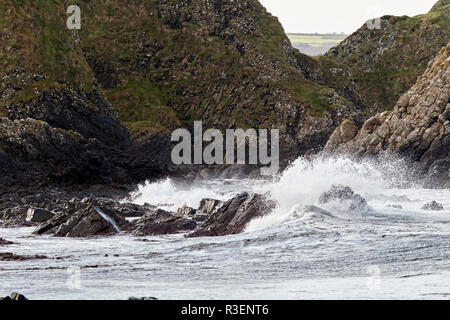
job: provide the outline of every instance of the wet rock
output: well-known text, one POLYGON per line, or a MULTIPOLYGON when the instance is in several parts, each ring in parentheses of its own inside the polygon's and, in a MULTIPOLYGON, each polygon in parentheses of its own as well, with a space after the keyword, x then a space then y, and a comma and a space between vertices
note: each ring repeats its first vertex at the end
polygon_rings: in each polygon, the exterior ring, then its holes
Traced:
POLYGON ((0 246, 10 245, 14 243, 9 241, 8 241, 2 238, 0 238, 0 246))
POLYGON ((322 194, 319 199, 319 204, 325 204, 329 203, 333 201, 339 201, 341 202, 346 201, 350 202, 349 210, 364 210, 368 208, 367 201, 360 195, 355 193, 351 188, 347 186, 337 185, 333 185, 330 190, 322 194))
POLYGON ((42 255, 27 256, 19 255, 7 252, 5 253, 0 253, 0 261, 24 261, 29 260, 46 259, 49 257, 42 255))
POLYGON ((433 201, 426 204, 422 207, 422 210, 433 211, 440 211, 444 210, 444 209, 443 205, 435 201, 433 201))
POLYGON ((186 206, 184 206, 178 209, 176 215, 182 217, 190 218, 197 222, 204 222, 223 202, 219 200, 206 198, 202 199, 197 210, 186 206))
POLYGON ((399 209, 403 209, 403 206, 398 204, 390 204, 386 206, 389 208, 399 209))
POLYGON ((197 210, 199 212, 197 213, 202 213, 207 215, 211 215, 219 206, 223 204, 223 202, 219 200, 206 198, 204 199, 202 199, 197 210))
POLYGON ((52 219, 41 225, 34 231, 34 234, 42 234, 49 233, 59 237, 84 237, 112 235, 116 234, 123 230, 129 229, 130 223, 112 211, 105 212, 94 206, 89 204, 85 204, 86 206, 72 215, 62 214, 55 215, 52 219))
POLYGON ((26 221, 37 222, 41 223, 46 221, 52 218, 55 214, 52 212, 45 210, 37 208, 29 208, 27 214, 26 221))
POLYGON ((128 300, 133 301, 154 301, 158 300, 158 298, 152 297, 129 297, 128 300))
POLYGON ((176 215, 180 217, 186 217, 191 218, 196 214, 196 210, 192 208, 187 206, 183 206, 177 210, 176 215))
POLYGON ((0 298, 0 300, 7 301, 21 301, 28 300, 24 295, 14 292, 10 294, 12 295, 2 298, 0 298))
POLYGON ((255 194, 241 193, 232 199, 226 202, 209 217, 206 222, 202 224, 200 228, 187 236, 190 237, 213 236, 220 236, 240 233, 244 231, 246 226, 252 219, 263 216, 271 212, 275 205, 273 202, 268 200, 263 196, 259 194, 255 194))
POLYGON ((7 208, 0 212, 0 219, 5 220, 9 220, 13 219, 24 220, 26 219, 28 210, 28 206, 24 206, 10 203, 12 204, 11 205, 7 207, 7 208))
POLYGON ((306 212, 311 212, 316 213, 318 214, 327 216, 332 217, 334 218, 335 216, 328 211, 314 205, 307 205, 302 209, 306 212))
POLYGON ((169 212, 159 209, 154 212, 150 213, 138 220, 134 222, 134 231, 131 232, 135 236, 147 236, 156 235, 171 234, 189 231, 193 230, 197 226, 196 222, 191 219, 189 219, 177 216, 169 212))

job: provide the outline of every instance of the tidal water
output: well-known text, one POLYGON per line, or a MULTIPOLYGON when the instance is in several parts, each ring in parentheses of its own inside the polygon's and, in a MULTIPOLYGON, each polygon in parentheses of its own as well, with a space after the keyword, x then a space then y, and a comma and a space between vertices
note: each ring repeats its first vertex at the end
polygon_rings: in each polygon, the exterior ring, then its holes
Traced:
POLYGON ((278 207, 268 216, 251 221, 244 234, 220 237, 188 239, 180 235, 137 238, 124 234, 106 238, 71 239, 32 235, 33 228, 0 229, 0 237, 16 243, 10 246, 1 247, 0 252, 10 252, 21 255, 46 255, 47 259, 20 261, 0 261, 0 297, 16 291, 32 299, 126 299, 130 297, 155 297, 161 299, 450 299, 450 190, 425 190, 409 176, 408 166, 399 161, 372 162, 368 161, 358 163, 346 158, 316 158, 312 160, 299 159, 288 169, 271 181, 220 179, 180 184, 170 179, 143 185, 125 201, 153 204, 173 211, 185 204, 196 208, 203 197, 226 200, 243 191, 263 193, 278 203, 278 207), (318 204, 318 199, 323 192, 328 191, 333 184, 347 185, 368 200, 369 209, 352 212, 345 203, 318 204), (433 200, 445 206, 443 211, 424 211, 421 206, 433 200), (391 208, 392 204, 403 208, 391 208))

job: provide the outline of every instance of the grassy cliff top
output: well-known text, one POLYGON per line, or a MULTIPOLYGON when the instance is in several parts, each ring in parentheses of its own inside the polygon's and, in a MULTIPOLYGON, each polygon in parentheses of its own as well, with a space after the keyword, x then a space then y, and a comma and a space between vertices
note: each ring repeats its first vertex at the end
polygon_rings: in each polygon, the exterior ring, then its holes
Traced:
POLYGON ((428 63, 450 40, 450 16, 448 0, 441 0, 428 13, 412 17, 404 16, 400 17, 388 16, 382 17, 380 30, 370 29, 365 25, 337 46, 329 51, 327 55, 341 61, 351 69, 356 81, 359 91, 363 96, 368 107, 375 112, 389 109, 393 107, 400 96, 410 88, 427 67, 428 63))
POLYGON ((42 92, 54 86, 67 86, 78 89, 91 90, 95 80, 91 69, 84 58, 80 45, 75 41, 76 33, 65 28, 66 20, 66 1, 46 0, 27 1, 23 0, 2 0, 0 4, 0 60, 2 81, 0 85, 0 92, 3 92, 3 99, 0 99, 0 115, 4 106, 18 102, 32 100, 42 92))
POLYGON ((450 14, 449 12, 450 8, 450 0, 439 0, 432 8, 429 13, 434 12, 440 12, 445 13, 448 17, 450 14))
POLYGON ((81 31, 71 31, 66 28, 66 8, 75 1, 53 0, 5 0, 0 3, 0 20, 1 36, 0 53, 1 75, 8 79, 0 87, 2 107, 35 99, 44 91, 56 86, 71 89, 91 90, 97 83, 103 94, 118 112, 122 120, 134 132, 147 128, 151 131, 172 129, 181 126, 190 126, 194 120, 202 119, 208 125, 220 128, 241 127, 276 127, 294 136, 300 130, 308 131, 304 121, 308 116, 319 117, 342 108, 353 108, 352 96, 346 99, 345 94, 352 85, 345 66, 331 59, 314 59, 301 54, 293 48, 277 18, 268 13, 257 0, 212 1, 194 0, 187 1, 171 0, 131 0, 126 2, 119 0, 80 0, 75 2, 81 9, 81 31))

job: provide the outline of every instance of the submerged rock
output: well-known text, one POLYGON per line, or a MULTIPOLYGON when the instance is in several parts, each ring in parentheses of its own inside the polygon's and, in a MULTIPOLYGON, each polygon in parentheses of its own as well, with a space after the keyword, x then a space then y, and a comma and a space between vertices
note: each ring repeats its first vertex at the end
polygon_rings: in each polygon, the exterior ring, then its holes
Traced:
POLYGON ((313 205, 307 205, 302 209, 306 212, 311 212, 316 213, 327 216, 334 218, 336 217, 328 211, 325 210, 317 206, 313 205))
POLYGON ((129 297, 128 300, 133 301, 154 301, 158 300, 158 298, 152 297, 129 297))
POLYGON ((27 256, 19 255, 17 255, 13 253, 7 252, 5 253, 0 253, 0 261, 24 261, 29 260, 46 259, 49 257, 42 255, 27 256))
POLYGON ((403 206, 398 204, 390 204, 386 206, 389 208, 399 209, 403 209, 403 206))
POLYGON ((368 207, 367 201, 360 195, 355 193, 351 188, 347 186, 337 185, 333 185, 330 190, 322 194, 319 199, 319 204, 325 204, 329 203, 333 201, 338 201, 342 202, 345 201, 349 201, 350 203, 349 209, 357 211, 362 210, 366 210, 368 207))
POLYGON ((426 204, 422 207, 422 210, 433 211, 440 211, 444 210, 444 209, 443 205, 435 201, 433 201, 426 204))
POLYGON ((10 245, 14 243, 9 241, 8 241, 2 238, 0 238, 0 246, 10 245))
POLYGON ((191 219, 186 218, 177 216, 169 212, 159 209, 154 212, 150 213, 138 220, 134 222, 134 229, 131 233, 135 236, 148 236, 157 235, 172 234, 176 233, 190 231, 196 228, 196 222, 191 219))
POLYGON ((246 226, 252 219, 266 215, 271 212, 275 206, 274 202, 268 200, 263 196, 259 194, 255 194, 241 193, 232 199, 226 202, 212 214, 200 228, 187 236, 190 237, 213 236, 221 236, 240 233, 244 231, 246 226))

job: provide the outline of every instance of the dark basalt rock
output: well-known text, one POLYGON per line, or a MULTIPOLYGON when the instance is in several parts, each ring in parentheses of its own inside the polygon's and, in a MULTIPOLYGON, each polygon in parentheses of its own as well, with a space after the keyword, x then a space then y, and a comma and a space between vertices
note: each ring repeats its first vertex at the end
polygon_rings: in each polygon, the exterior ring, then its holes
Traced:
POLYGON ((152 297, 129 297, 128 300, 133 301, 154 301, 158 300, 158 298, 152 297))
POLYGON ((25 226, 32 226, 36 224, 30 221, 26 221, 27 212, 29 208, 28 206, 24 206, 20 205, 16 202, 7 202, 2 204, 3 210, 0 209, 0 226, 4 228, 20 227, 25 226))
POLYGON ((0 238, 0 246, 10 245, 14 243, 9 241, 8 241, 2 238, 0 238))
POLYGON ((42 255, 27 256, 19 255, 7 252, 5 253, 0 253, 0 261, 24 261, 29 260, 46 259, 49 257, 42 255))
POLYGON ((169 212, 159 209, 154 212, 150 213, 138 220, 134 222, 134 231, 131 233, 135 236, 145 236, 158 235, 171 234, 189 231, 193 230, 197 226, 196 222, 191 219, 176 216, 169 212))
POLYGON ((367 209, 368 207, 367 201, 359 194, 355 194, 351 188, 347 186, 337 185, 333 185, 330 190, 322 194, 319 199, 319 204, 324 204, 329 203, 333 201, 350 201, 350 205, 349 210, 356 210, 367 209))
POLYGON ((64 90, 51 90, 44 92, 36 99, 28 103, 23 103, 7 107, 9 120, 16 120, 32 118, 36 120, 44 121, 53 127, 65 130, 71 130, 78 133, 85 138, 89 139, 93 138, 99 140, 103 144, 118 147, 129 143, 129 135, 127 130, 120 121, 114 110, 107 100, 96 90, 92 92, 83 92, 79 90, 64 90))
POLYGON ((45 210, 38 208, 29 208, 27 214, 26 220, 32 222, 36 222, 40 223, 45 222, 52 218, 55 214, 53 212, 45 210))
POLYGON ((195 215, 197 210, 196 210, 192 208, 187 206, 182 206, 184 207, 179 208, 176 213, 176 216, 183 217, 191 218, 195 215))
POLYGON ((28 300, 24 295, 14 292, 10 294, 12 295, 6 297, 0 298, 0 300, 7 301, 23 301, 28 300))
POLYGON ((422 210, 433 211, 440 211, 444 210, 444 209, 443 205, 435 201, 433 201, 426 204, 422 207, 422 210))
POLYGON ((113 235, 129 228, 130 223, 116 213, 111 211, 105 212, 93 205, 83 202, 78 204, 78 207, 81 207, 75 214, 58 214, 48 221, 37 228, 33 233, 39 235, 49 233, 59 237, 84 237, 113 235), (118 230, 110 220, 114 221, 119 228, 118 230))
POLYGON ((176 215, 178 216, 192 219, 197 222, 202 222, 206 221, 211 214, 215 212, 215 210, 223 204, 223 202, 219 200, 206 198, 201 200, 198 209, 194 209, 186 206, 184 206, 178 209, 176 215))
MULTIPOLYGON (((67 190, 56 188, 42 189, 38 191, 27 191, 12 193, 0 198, 0 227, 9 227, 37 226, 39 221, 42 223, 35 230, 36 234, 50 233, 65 236, 64 232, 56 233, 57 229, 68 223, 74 223, 77 218, 83 220, 82 216, 91 214, 91 218, 95 220, 98 218, 102 225, 95 230, 86 230, 81 232, 78 236, 85 236, 100 235, 114 230, 110 230, 106 222, 99 219, 101 216, 97 211, 100 211, 117 222, 121 230, 126 230, 129 224, 124 218, 131 217, 141 217, 155 208, 148 206, 142 206, 135 204, 119 201, 128 195, 132 188, 125 188, 115 189, 111 186, 109 187, 99 185, 94 187, 89 187, 90 191, 85 191, 85 187, 81 187, 82 191, 67 190), (103 198, 108 195, 112 198, 103 198), (96 197, 97 193, 102 197, 96 197), (88 206, 92 206, 91 211, 88 206)), ((66 236, 76 236, 70 234, 66 236)))
POLYGON ((275 207, 275 203, 266 199, 265 197, 259 194, 253 194, 243 193, 226 202, 210 216, 204 224, 199 228, 187 236, 190 237, 213 236, 221 236, 240 233, 244 231, 246 226, 252 219, 266 215, 275 207))
POLYGON ((219 200, 207 198, 203 199, 202 199, 199 205, 199 208, 197 209, 198 213, 207 214, 205 215, 210 215, 219 207, 223 204, 223 202, 219 200))

